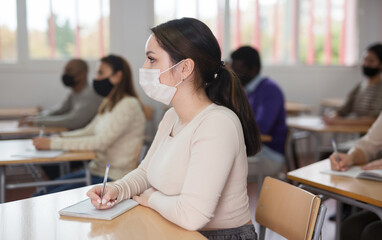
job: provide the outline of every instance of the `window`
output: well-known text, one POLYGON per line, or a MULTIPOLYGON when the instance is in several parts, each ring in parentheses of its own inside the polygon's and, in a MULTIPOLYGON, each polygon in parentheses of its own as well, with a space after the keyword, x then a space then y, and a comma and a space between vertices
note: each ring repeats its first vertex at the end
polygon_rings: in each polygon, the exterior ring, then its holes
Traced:
POLYGON ((220 43, 224 42, 229 43, 223 45, 228 49, 223 49, 224 56, 229 56, 230 52, 243 45, 251 45, 260 51, 264 62, 268 64, 281 64, 288 65, 295 64, 318 65, 354 65, 357 60, 356 27, 356 6, 357 0, 229 0, 191 1, 169 0, 155 0, 155 20, 156 24, 175 18, 186 16, 198 18, 207 24, 212 30, 220 43), (228 2, 228 6, 224 6, 224 2, 228 2), (224 39, 224 36, 229 36, 229 39, 224 39))
POLYGON ((28 37, 29 57, 32 59, 58 59, 74 57, 78 57, 90 59, 95 59, 103 56, 109 52, 109 0, 68 0, 64 1, 56 0, 27 0, 27 19, 28 37))
POLYGON ((211 30, 217 38, 221 46, 223 37, 222 28, 222 21, 218 21, 222 18, 222 7, 223 1, 215 0, 190 0, 186 1, 174 0, 156 0, 154 5, 155 19, 155 23, 158 24, 165 22, 172 19, 184 17, 191 17, 199 19, 205 23, 211 30))
POLYGON ((355 53, 357 49, 355 45, 355 28, 356 24, 355 17, 355 0, 328 0, 324 1, 314 0, 300 0, 300 15, 299 30, 300 28, 299 40, 301 51, 299 51, 299 61, 309 64, 342 65, 354 65, 356 60, 355 53))
POLYGON ((4 63, 5 62, 13 62, 17 60, 17 17, 16 4, 16 0, 0 0, 0 62, 4 63))

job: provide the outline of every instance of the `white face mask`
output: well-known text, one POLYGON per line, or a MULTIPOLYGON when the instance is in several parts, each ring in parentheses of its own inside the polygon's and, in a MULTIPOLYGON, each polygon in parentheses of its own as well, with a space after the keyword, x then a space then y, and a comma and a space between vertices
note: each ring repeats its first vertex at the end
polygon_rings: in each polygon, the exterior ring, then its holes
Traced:
POLYGON ((181 61, 171 67, 167 69, 160 73, 160 69, 147 69, 139 68, 139 83, 143 89, 146 94, 153 99, 162 103, 169 105, 175 94, 177 90, 177 86, 183 82, 183 78, 174 86, 170 86, 160 83, 159 78, 162 73, 166 72, 175 67, 185 60, 181 60, 181 61))

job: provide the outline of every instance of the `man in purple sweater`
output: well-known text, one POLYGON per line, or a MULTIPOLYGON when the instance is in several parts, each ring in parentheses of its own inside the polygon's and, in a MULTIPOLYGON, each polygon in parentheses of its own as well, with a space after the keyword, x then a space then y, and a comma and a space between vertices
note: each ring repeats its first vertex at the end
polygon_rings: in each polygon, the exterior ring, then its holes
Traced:
POLYGON ((256 121, 261 133, 272 137, 272 141, 264 143, 261 152, 255 156, 248 158, 249 164, 249 179, 250 181, 257 176, 257 166, 252 164, 252 162, 262 161, 261 169, 263 176, 275 176, 282 171, 285 163, 284 154, 284 147, 287 133, 285 103, 283 94, 281 89, 274 81, 267 77, 261 75, 261 60, 258 52, 254 48, 247 46, 239 48, 231 54, 231 66, 233 70, 239 77, 243 85, 254 114, 256 121))

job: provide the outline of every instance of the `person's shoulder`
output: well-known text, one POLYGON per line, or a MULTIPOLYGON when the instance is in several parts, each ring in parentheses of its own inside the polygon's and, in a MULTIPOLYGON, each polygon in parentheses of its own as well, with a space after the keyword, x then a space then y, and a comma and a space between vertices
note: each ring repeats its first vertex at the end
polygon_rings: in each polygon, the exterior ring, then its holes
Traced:
POLYGON ((81 95, 85 97, 90 98, 102 100, 103 98, 95 92, 93 88, 87 84, 81 92, 81 95))
POLYGON ((173 119, 177 117, 177 115, 174 108, 173 107, 169 107, 171 108, 168 108, 165 112, 163 116, 162 121, 166 121, 170 119, 173 119))
POLYGON ((376 88, 381 89, 382 87, 382 81, 381 81, 376 84, 376 88))
POLYGON ((276 81, 269 77, 264 77, 264 79, 261 84, 265 87, 272 88, 274 88, 281 89, 279 85, 276 81))
POLYGON ((177 115, 174 108, 172 107, 165 112, 158 126, 158 134, 162 134, 165 128, 166 129, 171 128, 172 125, 177 117, 177 115))
POLYGON ((140 102, 139 101, 136 97, 132 96, 129 96, 128 95, 124 96, 122 99, 121 98, 117 104, 118 105, 122 105, 127 106, 125 105, 134 106, 140 106, 140 102))
POLYGON ((278 94, 283 95, 283 92, 281 88, 276 81, 275 81, 268 77, 265 77, 265 78, 260 85, 258 89, 259 89, 261 93, 267 94, 271 92, 273 93, 271 94, 278 94))
POLYGON ((368 85, 366 81, 362 81, 358 83, 353 87, 353 90, 358 90, 362 88, 367 86, 368 85))
POLYGON ((214 104, 208 108, 203 114, 200 119, 196 123, 195 133, 203 135, 208 134, 206 135, 213 136, 219 136, 223 139, 233 139, 237 137, 238 141, 236 142, 240 142, 240 136, 242 136, 242 126, 240 120, 236 114, 230 109, 224 106, 216 105, 218 104, 214 104))
MULTIPOLYGON (((227 107, 215 104, 212 104, 209 108, 204 115, 203 120, 206 121, 214 119, 219 120, 214 123, 221 124, 219 123, 225 124, 234 123, 234 125, 240 125, 240 121, 236 113, 227 107)), ((215 121, 210 121, 213 122, 215 121)))

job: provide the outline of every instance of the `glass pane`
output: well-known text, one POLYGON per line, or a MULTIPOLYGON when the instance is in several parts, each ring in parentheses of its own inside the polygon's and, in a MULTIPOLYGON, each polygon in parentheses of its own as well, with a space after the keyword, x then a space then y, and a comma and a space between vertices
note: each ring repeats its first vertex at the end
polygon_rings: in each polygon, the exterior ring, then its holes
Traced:
POLYGON ((31 58, 47 58, 54 57, 55 51, 50 49, 50 40, 54 41, 53 40, 54 34, 50 35, 48 29, 49 29, 50 15, 50 0, 27 0, 27 24, 28 32, 29 50, 29 54, 31 58))
POLYGON ((155 0, 154 7, 155 21, 155 25, 177 18, 188 17, 196 18, 204 22, 211 30, 214 34, 217 39, 220 40, 222 39, 222 32, 219 26, 218 16, 219 8, 219 0, 190 0, 186 1, 180 0, 155 0))
MULTIPOLYGON (((299 41, 299 60, 304 63, 311 64, 332 64, 336 65, 339 64, 339 57, 341 45, 341 37, 344 20, 344 14, 345 10, 344 5, 344 0, 319 1, 310 0, 301 0, 300 4, 299 41)), ((351 36, 354 38, 357 36, 351 36)))
MULTIPOLYGON (((332 0, 331 11, 331 28, 332 46, 331 51, 332 49, 332 64, 340 64, 339 57, 340 52, 341 36, 342 26, 344 19, 344 0, 332 0)), ((357 36, 353 36, 354 38, 357 36)))
POLYGON ((291 62, 292 30, 292 6, 293 8, 292 1, 282 0, 253 0, 249 1, 237 0, 231 0, 230 3, 231 29, 231 49, 234 50, 241 46, 248 45, 258 49, 261 53, 263 61, 267 63, 287 63, 291 62))
POLYGON ((91 59, 97 59, 109 52, 109 11, 109 0, 68 0, 64 1, 56 0, 27 0, 27 21, 29 41, 29 54, 32 59, 56 59, 76 57, 91 59))
POLYGON ((172 19, 186 16, 199 18, 211 28, 221 44, 224 40, 222 32, 230 32, 229 49, 223 49, 229 53, 241 46, 248 45, 255 47, 260 51, 263 62, 270 64, 296 64, 296 63, 325 65, 338 64, 351 64, 356 56, 356 32, 354 28, 356 19, 350 17, 356 15, 356 8, 345 7, 345 2, 354 3, 355 0, 240 0, 229 0, 229 18, 230 25, 224 25, 224 0, 211 0, 207 1, 197 0, 182 1, 178 0, 155 0, 155 23, 159 24, 172 19), (349 15, 346 21, 345 14, 349 15))
POLYGON ((17 61, 17 17, 16 4, 16 0, 0 0, 0 62, 17 61))
POLYGON ((261 41, 260 50, 263 61, 267 63, 277 63, 278 59, 278 44, 280 43, 279 38, 281 31, 276 29, 281 25, 279 25, 281 16, 279 15, 280 7, 277 0, 273 1, 259 1, 260 15, 260 21, 261 41))

